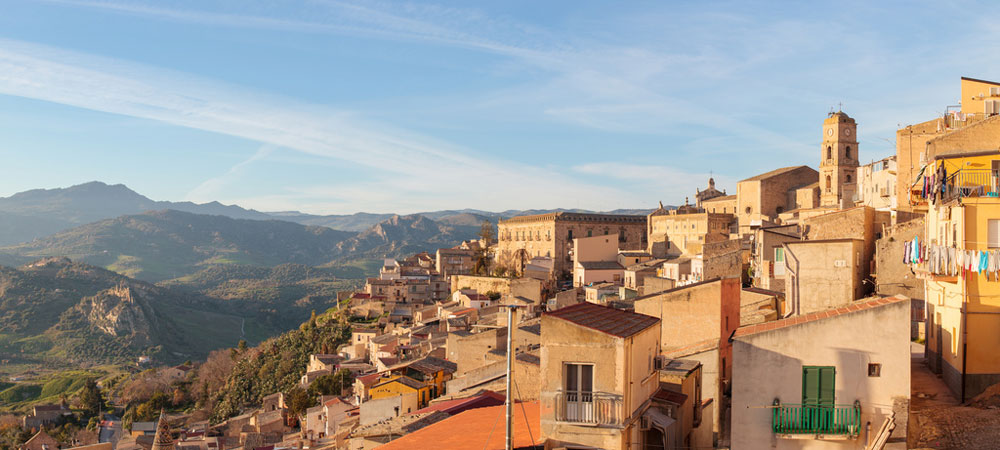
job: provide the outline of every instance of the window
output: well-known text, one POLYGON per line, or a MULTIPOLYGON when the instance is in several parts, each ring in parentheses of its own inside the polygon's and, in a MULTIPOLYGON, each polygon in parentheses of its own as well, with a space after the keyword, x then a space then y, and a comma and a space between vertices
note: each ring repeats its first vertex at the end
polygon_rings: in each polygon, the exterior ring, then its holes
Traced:
POLYGON ((785 276, 785 262, 784 251, 783 247, 778 247, 774 249, 774 259, 773 272, 774 276, 785 276))
POLYGON ((565 386, 566 420, 572 422, 589 422, 593 420, 594 411, 593 406, 593 365, 567 363, 565 367, 565 386))
POLYGON ((831 178, 828 174, 826 177, 826 190, 828 193, 831 189, 831 178))
POLYGON ((570 229, 568 231, 568 240, 572 240, 573 238, 573 231, 574 230, 570 229))
POLYGON ((850 174, 846 174, 846 181, 848 182, 852 182, 852 176, 850 174))
POLYGON ((803 366, 802 397, 802 405, 825 406, 833 406, 835 403, 835 367, 831 366, 803 366))
POLYGON ((625 229, 623 228, 619 230, 619 242, 621 242, 623 243, 627 241, 625 229))
POLYGON ((826 159, 828 160, 832 159, 832 146, 828 146, 827 149, 827 154, 826 159))
POLYGON ((988 248, 1000 248, 1000 220, 994 219, 988 219, 988 248))
POLYGON ((748 205, 745 209, 745 213, 748 214, 750 214, 752 210, 753 209, 749 206, 748 205))
POLYGON ((880 363, 869 363, 868 366, 868 376, 871 377, 880 377, 881 365, 880 363))
POLYGON ((587 237, 592 237, 593 235, 593 231, 592 229, 588 229, 587 232, 587 237))
POLYGON ((851 148, 850 146, 846 146, 845 153, 845 158, 847 159, 851 159, 851 148))

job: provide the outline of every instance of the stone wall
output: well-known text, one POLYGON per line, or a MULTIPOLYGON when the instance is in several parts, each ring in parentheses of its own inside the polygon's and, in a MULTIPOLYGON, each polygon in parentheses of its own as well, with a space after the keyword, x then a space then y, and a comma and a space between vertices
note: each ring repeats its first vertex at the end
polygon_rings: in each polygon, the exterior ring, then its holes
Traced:
POLYGON ((924 218, 898 224, 887 230, 887 235, 876 242, 875 251, 875 259, 876 275, 875 280, 876 292, 881 295, 903 295, 913 299, 923 300, 925 296, 924 281, 916 277, 908 265, 902 264, 903 250, 903 243, 912 240, 915 236, 924 241, 924 218))

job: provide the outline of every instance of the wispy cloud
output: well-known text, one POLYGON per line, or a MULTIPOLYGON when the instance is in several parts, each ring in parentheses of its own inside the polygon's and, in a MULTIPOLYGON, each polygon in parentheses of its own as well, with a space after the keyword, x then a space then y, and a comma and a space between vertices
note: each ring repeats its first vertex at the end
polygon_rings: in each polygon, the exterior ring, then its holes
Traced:
MULTIPOLYGON (((354 211, 374 209, 408 211, 487 204, 495 208, 554 207, 586 194, 590 204, 612 206, 626 194, 618 188, 598 187, 557 172, 479 155, 473 151, 369 121, 344 112, 238 89, 178 73, 168 73, 143 66, 16 41, 0 40, 0 94, 19 96, 100 111, 131 116, 246 138, 268 144, 256 155, 229 172, 259 160, 272 146, 296 150, 320 157, 337 159, 364 169, 369 175, 368 180, 316 188, 349 200, 325 204, 317 193, 289 192, 269 199, 273 207, 280 198, 287 200, 282 209, 293 209, 298 203, 311 201, 315 211, 354 211)), ((189 197, 198 200, 209 200, 198 195, 220 187, 227 180, 225 175, 202 184, 189 197)))

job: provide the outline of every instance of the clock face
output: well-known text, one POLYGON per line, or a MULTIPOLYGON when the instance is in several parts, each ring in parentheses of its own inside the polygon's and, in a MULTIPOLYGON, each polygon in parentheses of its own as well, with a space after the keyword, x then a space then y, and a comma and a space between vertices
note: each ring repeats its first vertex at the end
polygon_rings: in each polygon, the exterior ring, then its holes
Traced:
POLYGON ((845 129, 845 134, 848 136, 850 136, 851 132, 851 130, 849 129, 845 129))
POLYGON ((827 131, 827 135, 829 136, 833 136, 834 130, 831 128, 830 127, 827 131))

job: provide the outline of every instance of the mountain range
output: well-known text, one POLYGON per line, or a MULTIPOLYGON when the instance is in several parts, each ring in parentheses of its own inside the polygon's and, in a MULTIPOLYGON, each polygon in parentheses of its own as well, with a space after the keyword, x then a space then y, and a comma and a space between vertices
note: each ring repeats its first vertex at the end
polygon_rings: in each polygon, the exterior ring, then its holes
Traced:
MULTIPOLYGON (((262 212, 233 205, 225 205, 218 202, 199 204, 187 202, 154 201, 120 184, 111 185, 96 181, 64 188, 30 190, 0 198, 0 247, 27 242, 78 226, 102 220, 160 210, 173 210, 195 214, 216 215, 237 219, 264 220, 279 220, 313 226, 321 226, 343 231, 362 232, 397 215, 390 213, 370 213, 362 212, 346 215, 315 215, 295 211, 277 212, 262 212)), ((495 224, 500 219, 516 216, 560 211, 575 212, 593 212, 575 209, 485 211, 473 209, 422 212, 416 214, 446 225, 478 225, 485 220, 495 224)), ((622 209, 606 212, 610 214, 647 214, 650 210, 622 209)))

